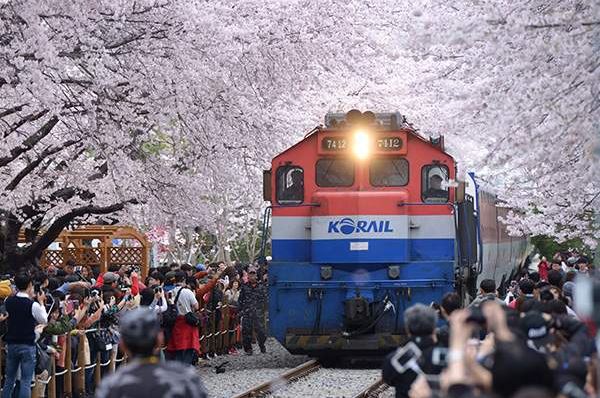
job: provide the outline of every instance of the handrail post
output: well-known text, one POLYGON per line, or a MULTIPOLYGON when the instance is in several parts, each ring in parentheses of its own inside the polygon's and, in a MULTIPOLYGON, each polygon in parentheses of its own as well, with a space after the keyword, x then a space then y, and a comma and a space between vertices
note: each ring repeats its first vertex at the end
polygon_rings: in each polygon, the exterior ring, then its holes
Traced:
POLYGON ((50 379, 47 386, 47 394, 48 398, 56 398, 56 359, 54 355, 51 355, 50 362, 50 373, 49 375, 50 379))
POLYGON ((110 361, 108 366, 109 368, 109 373, 111 374, 115 373, 116 367, 116 360, 117 350, 113 348, 110 353, 110 361))
POLYGON ((39 389, 39 384, 40 384, 37 378, 37 375, 35 375, 35 371, 32 379, 33 385, 31 388, 31 398, 40 398, 39 389))
POLYGON ((223 309, 222 314, 223 321, 221 331, 221 335, 223 339, 224 354, 228 354, 230 348, 230 335, 229 331, 230 319, 230 308, 228 304, 227 304, 221 308, 223 309))
POLYGON ((4 377, 4 370, 2 366, 2 365, 4 362, 4 351, 5 345, 3 341, 4 340, 0 340, 0 384, 2 384, 4 377))
POLYGON ((208 321, 206 315, 206 311, 205 307, 204 307, 200 309, 201 316, 201 320, 199 333, 200 343, 200 350, 201 354, 207 354, 208 352, 208 345, 206 339, 206 332, 208 324, 208 321))
POLYGON ((86 365, 85 356, 85 343, 86 339, 84 334, 80 334, 78 337, 79 340, 77 350, 77 362, 76 367, 80 369, 76 372, 76 376, 74 381, 75 389, 78 395, 82 397, 85 392, 85 369, 86 365))
POLYGON ((210 334, 209 343, 209 352, 214 355, 216 352, 215 330, 215 322, 216 316, 215 314, 216 310, 212 310, 210 314, 209 321, 209 336, 210 334))
POLYGON ((100 385, 102 374, 102 363, 101 354, 98 350, 96 353, 96 366, 94 370, 94 384, 96 388, 100 385))
POLYGON ((215 326, 216 346, 215 353, 219 355, 222 355, 223 342, 221 331, 222 319, 223 313, 222 309, 222 305, 218 305, 215 311, 215 326), (216 315, 218 314, 219 316, 216 315))
POLYGON ((70 333, 66 335, 65 350, 65 367, 66 373, 65 371, 63 382, 64 380, 64 397, 72 397, 72 364, 71 341, 71 335, 70 333))

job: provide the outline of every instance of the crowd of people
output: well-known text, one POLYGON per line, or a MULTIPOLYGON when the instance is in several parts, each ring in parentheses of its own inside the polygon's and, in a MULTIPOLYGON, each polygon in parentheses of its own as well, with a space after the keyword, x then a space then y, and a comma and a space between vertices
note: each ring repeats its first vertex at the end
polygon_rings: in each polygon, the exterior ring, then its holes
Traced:
MULTIPOLYGON (((30 269, 0 278, 0 333, 6 349, 2 398, 30 397, 33 377, 48 378, 50 357, 54 356, 56 375, 67 367, 78 366, 82 347, 86 365, 93 364, 98 357, 103 364, 112 356, 128 359, 128 364, 113 375, 106 375, 96 392, 93 367, 85 367, 85 395, 102 397, 135 396, 153 396, 161 391, 177 396, 206 397, 206 391, 192 365, 219 355, 236 354, 240 348, 247 355, 254 354, 253 341, 256 336, 258 352, 266 352, 265 314, 267 299, 267 274, 265 266, 216 263, 171 265, 152 269, 144 280, 134 266, 110 267, 105 273, 69 262, 62 268, 30 269), (226 333, 231 344, 215 344, 205 336, 226 333)), ((556 254, 551 261, 538 257, 531 268, 523 271, 499 292, 494 279, 481 279, 479 294, 466 308, 462 307, 463 299, 453 292, 446 294, 440 303, 416 304, 405 311, 404 318, 408 341, 385 359, 383 369, 383 380, 395 388, 397 397, 423 398, 460 396, 538 398, 563 397, 581 398, 599 393, 595 320, 581 317, 573 304, 578 281, 598 276, 588 258, 575 252, 556 254)), ((61 376, 57 376, 57 397, 63 395, 61 376)), ((108 370, 101 368, 103 377, 108 370)))
MULTIPOLYGON (((157 356, 164 372, 190 376, 189 372, 177 366, 193 365, 218 355, 237 354, 241 347, 248 356, 253 354, 253 337, 255 333, 259 351, 265 353, 265 311, 267 296, 265 267, 257 265, 226 265, 222 263, 206 263, 195 266, 174 264, 153 269, 144 281, 135 266, 112 266, 104 273, 70 261, 63 268, 29 269, 3 276, 0 286, 0 298, 4 299, 0 311, 0 333, 6 347, 4 384, 1 398, 30 397, 33 378, 47 379, 50 371, 50 357, 54 355, 56 373, 60 374, 69 365, 74 368, 78 359, 79 345, 83 344, 86 365, 94 364, 98 356, 103 364, 112 356, 142 358, 140 366, 157 356), (227 333, 229 344, 215 344, 227 333), (71 357, 67 358, 65 347, 69 342, 71 357)), ((85 366, 85 395, 93 397, 95 387, 93 366, 85 366)), ((57 396, 63 396, 61 379, 56 382, 57 396)), ((127 381, 121 377, 110 383, 127 381)), ((182 396, 203 396, 189 393, 182 396)))
MULTIPOLYGON (((510 283, 505 295, 500 296, 494 279, 485 279, 480 282, 480 293, 466 309, 461 307, 461 298, 455 293, 447 293, 438 305, 434 303, 430 306, 417 304, 405 310, 404 317, 408 338, 408 342, 385 359, 382 372, 384 381, 396 389, 396 397, 424 398, 439 397, 498 397, 543 398, 560 397, 581 398, 598 394, 598 358, 595 340, 597 325, 592 317, 581 317, 576 313, 573 299, 578 281, 598 277, 588 258, 575 252, 556 253, 550 263, 543 257, 539 260, 538 270, 525 270, 510 283)), ((598 314, 600 307, 590 313, 598 314)))

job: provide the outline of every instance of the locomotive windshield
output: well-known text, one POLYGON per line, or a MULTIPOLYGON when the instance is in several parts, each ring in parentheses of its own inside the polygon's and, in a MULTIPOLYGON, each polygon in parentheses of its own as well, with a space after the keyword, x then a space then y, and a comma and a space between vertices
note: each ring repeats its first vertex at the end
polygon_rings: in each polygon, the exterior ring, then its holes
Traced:
POLYGON ((370 178, 370 182, 372 186, 383 187, 405 186, 408 182, 409 176, 409 165, 407 159, 400 157, 383 157, 379 158, 375 158, 371 161, 369 174, 370 178))
POLYGON ((302 168, 295 166, 284 166, 277 169, 277 200, 279 204, 288 205, 301 204, 304 199, 304 177, 302 168))
POLYGON ((354 163, 352 160, 339 158, 324 158, 317 161, 316 166, 316 184, 320 187, 348 187, 354 185, 354 163))
POLYGON ((423 167, 422 172, 422 198, 424 202, 431 203, 444 203, 448 201, 448 186, 443 187, 443 182, 448 183, 449 175, 448 169, 446 166, 438 165, 428 165, 423 167))

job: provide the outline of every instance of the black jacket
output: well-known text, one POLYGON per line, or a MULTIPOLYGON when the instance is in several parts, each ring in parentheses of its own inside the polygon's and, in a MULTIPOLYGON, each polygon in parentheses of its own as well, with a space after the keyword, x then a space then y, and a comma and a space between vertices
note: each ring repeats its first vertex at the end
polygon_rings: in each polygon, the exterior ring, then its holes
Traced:
MULTIPOLYGON (((396 353, 396 350, 387 356, 383 364, 382 375, 383 381, 389 385, 395 387, 396 391, 396 398, 404 398, 408 397, 408 393, 412 384, 418 375, 415 371, 410 369, 402 373, 398 373, 392 363, 392 359, 396 353)), ((410 341, 414 342, 422 352, 421 356, 417 362, 420 369, 426 374, 435 375, 440 374, 444 367, 433 363, 433 355, 435 348, 439 347, 431 337, 411 337, 410 341)))
POLYGON ((4 337, 4 341, 8 343, 14 344, 35 345, 35 334, 34 330, 36 325, 36 321, 32 313, 33 300, 24 297, 12 296, 5 300, 5 306, 9 316, 7 320, 7 331, 4 337))

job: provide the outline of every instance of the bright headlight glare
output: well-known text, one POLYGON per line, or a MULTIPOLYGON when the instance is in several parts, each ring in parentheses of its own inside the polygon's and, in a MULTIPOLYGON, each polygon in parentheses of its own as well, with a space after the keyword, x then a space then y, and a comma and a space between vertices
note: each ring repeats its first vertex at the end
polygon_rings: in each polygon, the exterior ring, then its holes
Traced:
POLYGON ((354 133, 353 146, 353 151, 356 156, 360 159, 364 159, 368 157, 370 150, 369 139, 369 135, 365 131, 359 130, 354 133))

